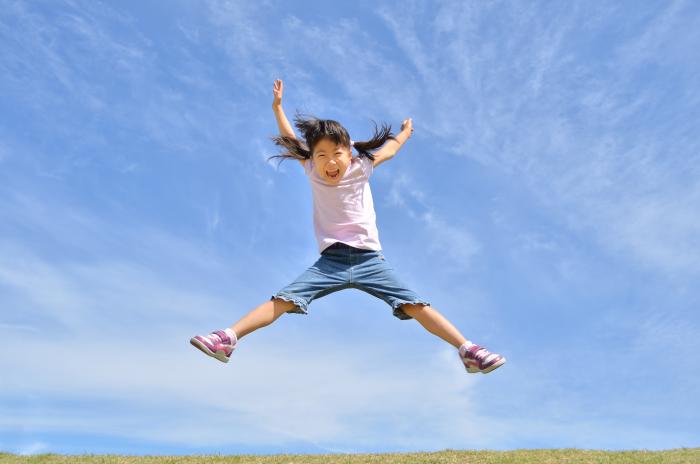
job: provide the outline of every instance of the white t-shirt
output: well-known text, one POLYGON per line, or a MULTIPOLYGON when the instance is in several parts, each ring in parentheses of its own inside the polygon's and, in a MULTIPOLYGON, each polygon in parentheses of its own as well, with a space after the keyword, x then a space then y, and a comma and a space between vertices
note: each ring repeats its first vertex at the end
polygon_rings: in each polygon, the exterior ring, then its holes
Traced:
POLYGON ((334 185, 328 183, 317 173, 312 159, 306 160, 304 164, 305 172, 310 180, 313 197, 313 220, 318 247, 320 252, 335 242, 342 242, 353 247, 378 251, 381 250, 376 223, 376 218, 370 186, 368 180, 373 171, 373 161, 363 156, 353 156, 350 165, 338 183, 334 185))

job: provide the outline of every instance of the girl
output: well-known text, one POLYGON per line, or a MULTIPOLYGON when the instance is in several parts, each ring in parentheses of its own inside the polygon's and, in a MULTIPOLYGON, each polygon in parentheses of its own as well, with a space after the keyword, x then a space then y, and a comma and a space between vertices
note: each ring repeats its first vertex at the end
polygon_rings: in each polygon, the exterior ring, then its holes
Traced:
POLYGON ((416 319, 425 329, 454 346, 468 373, 488 373, 506 363, 505 358, 467 340, 451 323, 426 301, 404 285, 381 252, 372 195, 368 179, 378 165, 393 158, 414 131, 411 118, 404 120, 399 134, 395 136, 391 133, 391 126, 382 126, 369 141, 353 142, 345 128, 336 121, 295 116, 295 124, 303 136, 303 141, 297 138, 282 109, 283 82, 279 79, 274 82, 272 106, 281 135, 272 138, 276 145, 284 148, 282 154, 271 157, 295 159, 302 165, 311 185, 313 197, 313 221, 320 257, 295 280, 228 328, 192 338, 190 343, 206 354, 226 364, 241 337, 270 324, 285 312, 306 314, 311 301, 346 288, 356 288, 381 299, 391 306, 395 317, 401 320, 416 319), (353 157, 352 146, 359 153, 353 157))

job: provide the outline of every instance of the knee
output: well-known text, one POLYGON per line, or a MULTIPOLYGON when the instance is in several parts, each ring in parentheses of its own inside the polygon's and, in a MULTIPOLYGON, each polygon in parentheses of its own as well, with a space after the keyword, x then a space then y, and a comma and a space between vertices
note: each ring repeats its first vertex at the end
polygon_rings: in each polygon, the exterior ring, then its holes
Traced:
POLYGON ((406 303, 399 306, 406 314, 410 316, 415 318, 416 315, 419 314, 429 307, 428 305, 420 304, 412 304, 406 303))

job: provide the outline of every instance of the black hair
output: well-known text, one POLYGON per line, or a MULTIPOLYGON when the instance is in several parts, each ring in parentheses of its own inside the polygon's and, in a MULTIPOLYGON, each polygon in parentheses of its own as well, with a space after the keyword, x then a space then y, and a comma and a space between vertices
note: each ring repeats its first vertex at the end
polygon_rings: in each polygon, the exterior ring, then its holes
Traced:
POLYGON ((334 120, 320 119, 310 115, 307 117, 297 112, 294 117, 295 125, 302 134, 304 141, 288 136, 274 136, 270 138, 277 145, 283 148, 283 153, 269 157, 268 161, 273 158, 281 158, 280 163, 286 159, 310 159, 313 153, 313 149, 319 140, 326 138, 337 144, 350 148, 354 147, 360 156, 364 156, 373 161, 374 157, 372 152, 385 144, 387 140, 392 139, 397 140, 391 130, 391 125, 382 124, 381 129, 377 129, 377 124, 373 121, 375 128, 373 137, 366 141, 354 141, 351 146, 351 140, 347 131, 340 123, 334 120))

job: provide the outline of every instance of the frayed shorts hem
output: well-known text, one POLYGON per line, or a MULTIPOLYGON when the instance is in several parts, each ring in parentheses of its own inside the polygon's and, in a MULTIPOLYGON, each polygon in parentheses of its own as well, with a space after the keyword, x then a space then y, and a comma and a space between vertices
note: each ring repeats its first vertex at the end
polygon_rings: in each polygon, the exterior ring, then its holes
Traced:
POLYGON ((401 320, 409 320, 414 318, 404 312, 400 307, 401 305, 406 304, 420 304, 429 306, 431 304, 424 300, 404 301, 406 300, 396 300, 391 304, 394 316, 401 320))
POLYGON ((291 309, 286 312, 288 313, 295 313, 308 315, 308 307, 307 303, 303 300, 297 297, 292 296, 282 293, 278 293, 271 296, 270 300, 279 299, 290 302, 294 303, 296 305, 291 309))
MULTIPOLYGON (((296 304, 293 308, 287 311, 289 313, 294 313, 308 315, 308 305, 303 299, 282 293, 279 293, 271 296, 270 300, 279 299, 296 304)), ((431 304, 425 300, 415 300, 411 301, 403 300, 396 300, 391 303, 393 316, 394 316, 401 320, 409 320, 414 318, 403 311, 400 307, 405 304, 420 304, 428 306, 431 304)))

